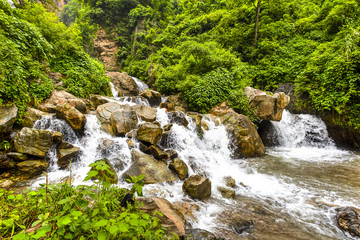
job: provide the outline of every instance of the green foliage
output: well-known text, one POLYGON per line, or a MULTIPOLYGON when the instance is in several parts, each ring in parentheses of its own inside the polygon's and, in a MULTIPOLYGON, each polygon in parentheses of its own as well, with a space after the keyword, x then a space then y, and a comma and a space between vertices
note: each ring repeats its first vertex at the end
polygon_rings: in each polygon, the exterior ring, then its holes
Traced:
POLYGON ((11 147, 10 141, 9 143, 7 140, 4 140, 0 142, 0 150, 9 151, 11 147))
POLYGON ((27 106, 31 102, 40 102, 49 97, 52 90, 54 90, 53 81, 48 78, 49 73, 56 71, 60 72, 66 76, 64 82, 69 92, 81 97, 85 97, 92 93, 108 95, 111 93, 108 85, 109 79, 105 76, 103 66, 98 62, 90 58, 84 51, 81 46, 82 40, 79 29, 74 25, 70 27, 66 27, 63 23, 59 23, 56 15, 47 11, 41 4, 35 3, 28 3, 18 8, 11 8, 5 0, 0 0, 0 104, 7 103, 15 103, 19 109, 18 119, 22 118, 27 106))
MULTIPOLYGON (((160 226, 158 218, 149 214, 141 212, 138 207, 139 203, 124 208, 119 205, 128 190, 104 184, 90 186, 80 185, 76 187, 65 183, 56 185, 44 185, 35 191, 16 195, 10 191, 0 189, 0 235, 5 238, 10 237, 13 239, 41 239, 45 237, 47 239, 164 239, 164 229, 160 226), (37 230, 26 234, 25 230, 35 226, 37 230)), ((141 180, 143 176, 133 178, 130 182, 134 182, 133 189, 141 192, 142 184, 141 180)), ((90 171, 87 176, 91 178, 95 171, 90 171)), ((95 166, 99 166, 104 170, 104 164, 100 163, 95 166)))

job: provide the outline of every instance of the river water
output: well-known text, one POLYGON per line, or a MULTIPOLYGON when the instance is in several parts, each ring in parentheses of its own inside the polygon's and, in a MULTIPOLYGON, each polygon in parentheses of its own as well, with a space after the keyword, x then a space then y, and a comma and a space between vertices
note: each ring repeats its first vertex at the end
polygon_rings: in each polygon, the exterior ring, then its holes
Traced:
MULTIPOLYGON (((193 228, 200 228, 219 234, 228 239, 353 239, 337 228, 335 218, 335 208, 328 205, 360 207, 360 198, 358 192, 360 188, 360 157, 359 153, 338 149, 328 136, 324 123, 319 119, 310 115, 293 115, 285 111, 281 122, 272 122, 279 145, 275 147, 268 147, 264 157, 245 159, 232 159, 229 147, 229 140, 224 126, 215 124, 207 115, 203 116, 209 127, 201 139, 197 133, 195 123, 187 117, 190 125, 186 128, 175 123, 171 129, 170 147, 178 152, 179 157, 189 166, 189 174, 203 174, 210 178, 212 185, 212 194, 210 199, 204 202, 192 200, 182 194, 182 181, 144 186, 144 195, 162 197, 172 202, 179 201, 197 204, 200 208, 199 212, 194 211, 195 219, 188 219, 193 228), (229 176, 236 180, 235 199, 224 199, 217 188, 226 186, 224 178, 229 176)), ((65 140, 81 148, 79 160, 72 165, 73 184, 92 184, 82 181, 89 170, 88 165, 98 159, 107 157, 117 170, 119 177, 131 166, 131 151, 126 143, 127 138, 113 137, 102 131, 94 113, 89 113, 87 117, 84 136, 79 138, 64 121, 45 117, 35 123, 36 128, 62 132, 65 136, 65 140), (110 149, 101 149, 101 144, 108 140, 115 142, 110 149)), ((51 164, 49 176, 50 181, 57 182, 69 176, 69 170, 60 170, 56 163, 56 154, 49 152, 51 164)), ((157 120, 163 126, 169 123, 170 119, 164 109, 157 108, 157 120)), ((124 104, 134 105, 134 99, 114 97, 108 99, 124 104)), ((33 184, 34 188, 45 179, 41 177, 33 184)), ((120 180, 118 186, 129 187, 125 181, 120 180)), ((135 103, 146 105, 148 103, 139 99, 135 103)))

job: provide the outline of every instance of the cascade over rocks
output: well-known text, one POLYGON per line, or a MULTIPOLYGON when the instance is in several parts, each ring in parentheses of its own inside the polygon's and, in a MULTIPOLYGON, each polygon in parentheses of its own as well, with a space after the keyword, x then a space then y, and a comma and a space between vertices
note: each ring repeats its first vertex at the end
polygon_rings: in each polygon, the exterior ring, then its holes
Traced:
POLYGON ((83 114, 75 108, 70 105, 65 103, 66 104, 58 104, 56 107, 56 116, 59 118, 63 119, 70 124, 71 127, 76 131, 83 131, 86 122, 86 118, 84 114, 83 114))
POLYGON ((122 109, 118 109, 111 113, 110 120, 114 135, 124 137, 126 133, 130 132, 133 129, 137 126, 138 122, 137 116, 135 111, 128 105, 123 105, 122 109))
POLYGON ((104 97, 100 95, 96 95, 92 94, 90 96, 90 100, 94 106, 94 107, 96 110, 98 106, 105 104, 109 102, 109 100, 104 97))
POLYGON ((175 123, 181 125, 185 127, 187 127, 189 123, 184 112, 180 111, 176 111, 174 112, 170 112, 168 115, 170 119, 170 123, 175 123))
POLYGON ((143 97, 148 100, 149 104, 153 107, 156 107, 160 105, 161 101, 161 94, 158 92, 153 90, 147 89, 145 90, 140 92, 139 95, 139 96, 143 97))
POLYGON ((8 134, 12 131, 13 127, 13 125, 15 122, 18 110, 18 109, 15 104, 11 106, 0 106, 0 138, 1 138, 8 134))
POLYGON ((122 73, 118 72, 108 72, 105 74, 110 77, 111 81, 115 86, 117 88, 126 96, 133 96, 138 94, 139 93, 138 86, 133 78, 132 78, 125 72, 122 73))
POLYGON ((185 225, 184 216, 180 212, 176 210, 173 206, 168 200, 160 198, 137 198, 144 206, 140 206, 140 210, 153 215, 154 211, 162 213, 163 216, 156 215, 158 216, 161 222, 161 225, 166 228, 166 232, 169 236, 173 233, 176 233, 180 237, 185 236, 185 225))
POLYGON ((192 175, 184 182, 182 187, 185 194, 189 195, 190 197, 195 198, 202 200, 204 200, 210 197, 211 193, 211 183, 209 179, 199 175, 192 175))
POLYGON ((249 100, 250 106, 254 109, 256 117, 260 117, 261 119, 266 120, 280 121, 282 116, 283 109, 290 103, 290 97, 283 92, 276 93, 272 95, 268 95, 266 92, 250 87, 245 87, 244 91, 246 95, 249 100))
POLYGON ((44 158, 46 154, 52 145, 53 143, 52 134, 50 131, 46 130, 40 130, 31 128, 23 127, 17 134, 14 139, 14 146, 17 152, 31 155, 39 157, 44 158))
POLYGON ((345 231, 349 232, 352 236, 355 236, 360 237, 360 210, 353 207, 341 207, 343 208, 338 208, 336 209, 337 213, 337 222, 339 227, 345 231))
POLYGON ((26 114, 25 114, 23 118, 24 120, 22 124, 20 124, 24 127, 27 127, 32 128, 34 124, 37 120, 41 119, 42 116, 49 116, 53 115, 46 112, 41 111, 37 109, 31 108, 27 108, 26 114))
POLYGON ((51 94, 50 98, 47 99, 44 103, 40 104, 39 109, 42 111, 50 113, 55 113, 57 105, 62 104, 67 104, 75 108, 82 113, 86 113, 87 110, 85 101, 71 94, 64 91, 60 91, 54 90, 51 94))
POLYGON ((262 156, 265 152, 265 148, 259 135, 254 125, 249 118, 244 115, 236 113, 235 111, 227 106, 226 103, 222 103, 220 106, 216 106, 209 112, 213 115, 216 116, 220 119, 221 123, 225 125, 228 132, 232 140, 230 144, 233 151, 233 157, 236 158, 247 157, 262 156))
POLYGON ((137 132, 137 138, 138 140, 148 144, 155 145, 157 145, 159 142, 161 138, 163 131, 161 127, 156 124, 152 123, 145 123, 141 124, 137 132))
POLYGON ((169 170, 164 162, 155 160, 150 156, 146 154, 142 153, 137 150, 133 149, 131 152, 132 158, 132 166, 123 174, 123 178, 127 179, 131 176, 138 176, 142 174, 144 175, 143 181, 145 185, 146 184, 158 183, 168 181, 175 181, 179 178, 169 170))
POLYGON ((167 162, 167 161, 169 157, 169 155, 165 152, 163 151, 158 147, 154 145, 151 145, 148 149, 149 152, 155 159, 160 160, 166 162, 167 162))

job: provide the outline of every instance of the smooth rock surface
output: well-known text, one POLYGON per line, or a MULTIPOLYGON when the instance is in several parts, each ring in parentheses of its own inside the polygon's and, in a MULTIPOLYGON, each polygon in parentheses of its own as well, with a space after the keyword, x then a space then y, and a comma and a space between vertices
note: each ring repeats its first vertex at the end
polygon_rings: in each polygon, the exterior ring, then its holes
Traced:
POLYGON ((157 111, 156 109, 148 106, 138 105, 134 105, 136 106, 132 106, 132 109, 136 111, 136 112, 140 117, 143 121, 150 122, 151 122, 155 121, 156 117, 157 111))
POLYGON ((124 137, 126 133, 130 132, 133 129, 137 126, 138 122, 137 116, 135 111, 128 105, 123 105, 123 108, 115 110, 115 111, 111 113, 110 121, 113 131, 114 135, 124 137))
POLYGON ((13 127, 13 125, 15 122, 18 110, 18 109, 15 104, 11 106, 0 106, 0 138, 8 134, 12 131, 13 127))

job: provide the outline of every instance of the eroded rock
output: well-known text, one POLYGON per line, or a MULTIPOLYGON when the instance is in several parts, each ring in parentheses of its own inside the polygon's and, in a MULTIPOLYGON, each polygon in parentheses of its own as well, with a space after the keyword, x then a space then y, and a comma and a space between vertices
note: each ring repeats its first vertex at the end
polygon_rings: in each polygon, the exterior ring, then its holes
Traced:
POLYGON ((140 92, 139 95, 140 96, 141 96, 148 100, 149 104, 153 107, 156 107, 160 105, 161 101, 161 94, 158 92, 153 90, 147 89, 145 90, 140 92))
POLYGON ((18 109, 15 104, 11 106, 0 106, 0 138, 8 134, 12 131, 13 127, 13 125, 15 122, 18 110, 18 109))
POLYGON ((60 104, 67 104, 73 107, 82 113, 85 113, 87 110, 85 101, 71 94, 64 91, 60 91, 54 90, 51 94, 50 98, 45 101, 44 103, 40 104, 39 109, 42 111, 50 113, 55 113, 56 111, 56 106, 60 104))
POLYGON ((68 167, 70 163, 71 159, 73 162, 74 160, 79 154, 80 149, 67 142, 62 142, 64 143, 61 143, 57 150, 57 154, 58 160, 57 162, 60 168, 64 169, 68 167))
POLYGON ((132 152, 132 166, 125 172, 123 176, 125 179, 131 176, 138 176, 142 174, 144 175, 143 181, 145 185, 146 184, 158 183, 168 181, 174 181, 179 180, 177 176, 169 170, 164 162, 155 160, 155 159, 148 155, 140 152, 134 149, 133 148, 132 152))
POLYGON ((190 197, 195 198, 202 200, 204 200, 210 197, 211 193, 211 183, 209 179, 199 175, 192 175, 184 182, 182 187, 185 194, 189 195, 190 197))
POLYGON ((124 95, 136 95, 139 93, 138 86, 133 78, 132 78, 125 72, 122 73, 118 72, 109 72, 105 73, 110 77, 112 83, 120 90, 121 90, 124 95))
POLYGON ((22 130, 17 133, 14 139, 14 146, 17 152, 36 156, 44 158, 46 154, 52 145, 53 143, 52 134, 50 131, 46 130, 40 130, 31 128, 23 127, 22 130))
POLYGON ((48 168, 49 164, 47 161, 43 160, 29 160, 18 163, 17 164, 17 169, 26 177, 30 178, 39 175, 48 168))
POLYGON ((69 123, 72 128, 76 131, 82 131, 84 128, 86 122, 86 118, 84 114, 77 110, 77 109, 66 103, 64 104, 58 104, 56 107, 56 116, 59 118, 63 119, 68 123, 69 123))
POLYGON ((140 141, 147 143, 147 144, 156 145, 158 144, 161 138, 163 131, 161 127, 153 123, 143 123, 145 124, 141 124, 137 132, 137 139, 140 141))
POLYGON ((134 109, 138 115, 139 115, 142 120, 147 122, 151 122, 155 121, 157 112, 157 110, 151 107, 147 106, 140 105, 131 106, 133 107, 131 108, 134 109))
POLYGON ((41 119, 42 116, 49 116, 53 115, 46 112, 41 111, 37 109, 31 108, 27 108, 26 114, 24 116, 24 120, 22 124, 20 124, 24 127, 27 127, 32 128, 34 124, 37 120, 41 119))
POLYGON ((176 173, 182 181, 183 180, 184 180, 188 174, 188 167, 184 161, 178 158, 176 158, 172 160, 169 166, 169 169, 176 173))
POLYGON ((129 105, 125 105, 120 109, 118 109, 111 113, 110 121, 113 131, 114 135, 124 137, 126 133, 130 132, 131 130, 137 126, 138 121, 136 113, 129 105))

